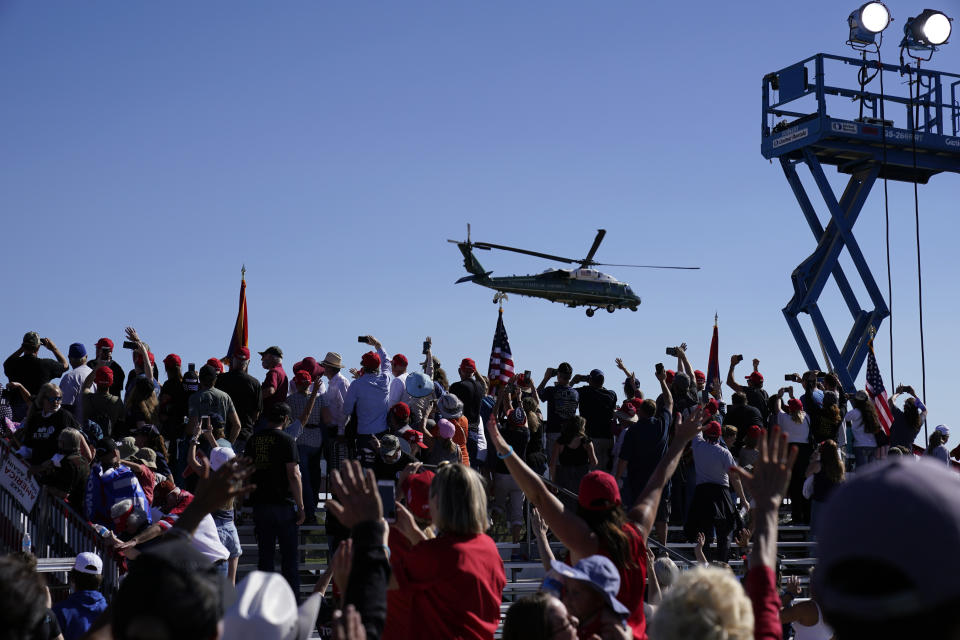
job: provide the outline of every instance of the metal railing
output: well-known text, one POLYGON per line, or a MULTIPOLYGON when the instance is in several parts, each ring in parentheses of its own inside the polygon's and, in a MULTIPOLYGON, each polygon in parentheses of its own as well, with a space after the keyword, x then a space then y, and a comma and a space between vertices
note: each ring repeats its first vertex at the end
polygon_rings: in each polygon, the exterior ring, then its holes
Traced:
MULTIPOLYGON (((102 538, 86 519, 60 498, 52 495, 42 485, 36 501, 28 512, 6 487, 0 486, 0 546, 9 551, 21 549, 26 532, 30 535, 32 549, 37 558, 73 558, 81 552, 96 552, 103 559, 103 577, 102 590, 107 599, 111 599, 119 585, 120 565, 112 549, 105 545, 102 538)), ((9 456, 16 456, 7 443, 0 440, 0 461, 9 456)))

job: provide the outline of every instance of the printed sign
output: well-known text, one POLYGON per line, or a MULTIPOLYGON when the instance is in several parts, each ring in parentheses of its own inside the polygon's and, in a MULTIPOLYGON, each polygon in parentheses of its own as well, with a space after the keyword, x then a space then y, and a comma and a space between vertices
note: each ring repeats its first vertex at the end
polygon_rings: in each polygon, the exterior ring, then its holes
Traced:
POLYGON ((858 133, 858 125, 854 123, 846 122, 832 122, 831 127, 833 131, 837 132, 854 134, 858 133))
POLYGON ((945 142, 946 146, 955 147, 960 147, 960 138, 948 137, 945 142))
POLYGON ((27 513, 31 512, 40 492, 40 486, 36 479, 28 474, 28 465, 10 452, 8 448, 2 447, 0 455, 0 483, 17 501, 27 513))
POLYGON ((809 133, 809 129, 805 127, 798 130, 789 129, 782 135, 772 141, 772 147, 775 148, 788 144, 807 137, 809 133))

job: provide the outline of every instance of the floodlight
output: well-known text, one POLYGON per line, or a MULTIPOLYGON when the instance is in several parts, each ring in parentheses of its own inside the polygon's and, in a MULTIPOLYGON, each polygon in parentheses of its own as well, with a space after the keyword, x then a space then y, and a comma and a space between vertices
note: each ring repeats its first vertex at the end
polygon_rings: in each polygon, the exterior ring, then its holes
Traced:
POLYGON ((908 19, 904 27, 904 36, 901 46, 910 49, 934 51, 937 46, 947 43, 952 30, 951 24, 952 18, 947 17, 944 13, 934 10, 926 9, 916 17, 908 19))
POLYGON ((865 44, 874 44, 877 34, 886 29, 892 19, 888 9, 882 2, 873 1, 866 3, 849 15, 848 20, 850 31, 849 39, 850 43, 865 44))

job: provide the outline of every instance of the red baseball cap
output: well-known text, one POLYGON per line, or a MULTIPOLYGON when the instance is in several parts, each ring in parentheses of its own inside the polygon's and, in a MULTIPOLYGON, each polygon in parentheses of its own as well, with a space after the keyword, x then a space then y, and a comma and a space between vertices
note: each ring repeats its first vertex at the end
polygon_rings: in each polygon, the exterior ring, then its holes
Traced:
POLYGON ((719 405, 718 401, 714 398, 710 398, 704 406, 704 411, 710 416, 716 414, 719 410, 719 405))
POLYGON ((763 375, 759 372, 754 371, 750 375, 746 376, 746 379, 751 382, 762 382, 764 379, 763 375))
POLYGON ((95 383, 99 385, 105 385, 109 386, 113 384, 114 376, 112 369, 107 366, 101 366, 95 370, 95 383))
POLYGON ((410 418, 411 411, 408 405, 403 402, 399 402, 390 407, 390 412, 399 420, 404 422, 410 418))
POLYGON ((722 433, 722 429, 720 423, 716 421, 711 421, 703 430, 704 436, 708 438, 719 438, 722 433))
POLYGON ((644 402, 644 400, 639 398, 632 398, 624 401, 625 406, 628 403, 634 407, 635 413, 638 413, 644 402))
POLYGON ((300 381, 309 384, 312 382, 312 379, 309 372, 304 369, 301 369, 295 372, 294 379, 296 381, 300 381))
MULTIPOLYGON (((135 351, 133 354, 133 358, 135 363, 141 363, 142 357, 139 351, 135 351)), ((152 352, 148 352, 149 359, 151 364, 155 364, 155 357, 152 352)))
POLYGON ((113 351, 114 345, 112 340, 106 337, 104 337, 97 341, 96 346, 98 348, 106 347, 113 351))
POLYGON ((320 377, 324 371, 323 367, 312 357, 306 357, 295 364, 292 369, 295 373, 302 370, 307 372, 311 377, 312 380, 320 377))
POLYGON ((224 368, 223 364, 218 358, 212 357, 208 359, 207 364, 217 369, 219 373, 224 373, 224 368))
POLYGON ((251 356, 250 348, 246 347, 239 347, 235 353, 235 357, 242 358, 246 360, 250 360, 251 356))
POLYGON ((381 362, 379 355, 375 351, 370 351, 362 355, 361 362, 362 367, 367 368, 375 368, 380 366, 381 362))
POLYGON ((793 413, 805 410, 801 401, 795 398, 791 398, 787 404, 787 413, 793 413))
POLYGON ((621 504, 620 492, 616 482, 611 474, 598 470, 594 470, 584 476, 580 483, 578 501, 580 506, 590 511, 606 511, 621 504))
POLYGON ((706 376, 705 373, 699 370, 695 370, 694 373, 696 380, 706 380, 706 376))
POLYGON ((180 356, 176 354, 168 354, 163 360, 163 364, 166 366, 175 366, 179 367, 182 363, 180 356))
POLYGON ((397 365, 408 366, 408 360, 406 356, 398 353, 393 356, 392 361, 393 365, 397 365))
POLYGON ((424 437, 423 433, 408 426, 405 426, 396 432, 412 445, 416 445, 424 449, 428 448, 424 441, 424 437))
POLYGON ((752 425, 747 428, 746 437, 748 438, 759 439, 762 434, 762 429, 757 425, 752 425))
POLYGON ((416 518, 423 520, 431 520, 429 502, 430 486, 435 476, 434 472, 430 471, 420 473, 408 476, 405 480, 401 489, 405 493, 406 499, 406 505, 416 518))
POLYGON ((464 358, 460 364, 460 369, 470 372, 476 372, 476 364, 474 360, 470 358, 464 358))
POLYGON ((676 374, 675 370, 669 370, 669 369, 665 371, 665 380, 668 385, 672 385, 676 374))

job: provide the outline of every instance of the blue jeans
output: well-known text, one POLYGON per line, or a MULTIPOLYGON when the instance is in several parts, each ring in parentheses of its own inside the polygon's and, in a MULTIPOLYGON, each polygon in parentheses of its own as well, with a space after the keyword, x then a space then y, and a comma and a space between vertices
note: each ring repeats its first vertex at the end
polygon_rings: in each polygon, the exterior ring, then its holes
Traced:
POLYGON ((306 524, 315 524, 314 519, 316 507, 318 503, 319 492, 322 475, 321 461, 323 460, 323 448, 310 446, 298 443, 299 463, 300 467, 306 524))
POLYGON ((298 534, 296 506, 288 504, 262 504, 253 506, 254 530, 258 547, 258 570, 272 572, 275 568, 275 551, 278 544, 280 549, 281 573, 291 586, 299 603, 300 597, 300 582, 298 566, 298 534))
POLYGON ((856 464, 856 470, 859 471, 863 465, 864 466, 873 461, 876 457, 877 447, 859 447, 855 446, 853 448, 856 464))

